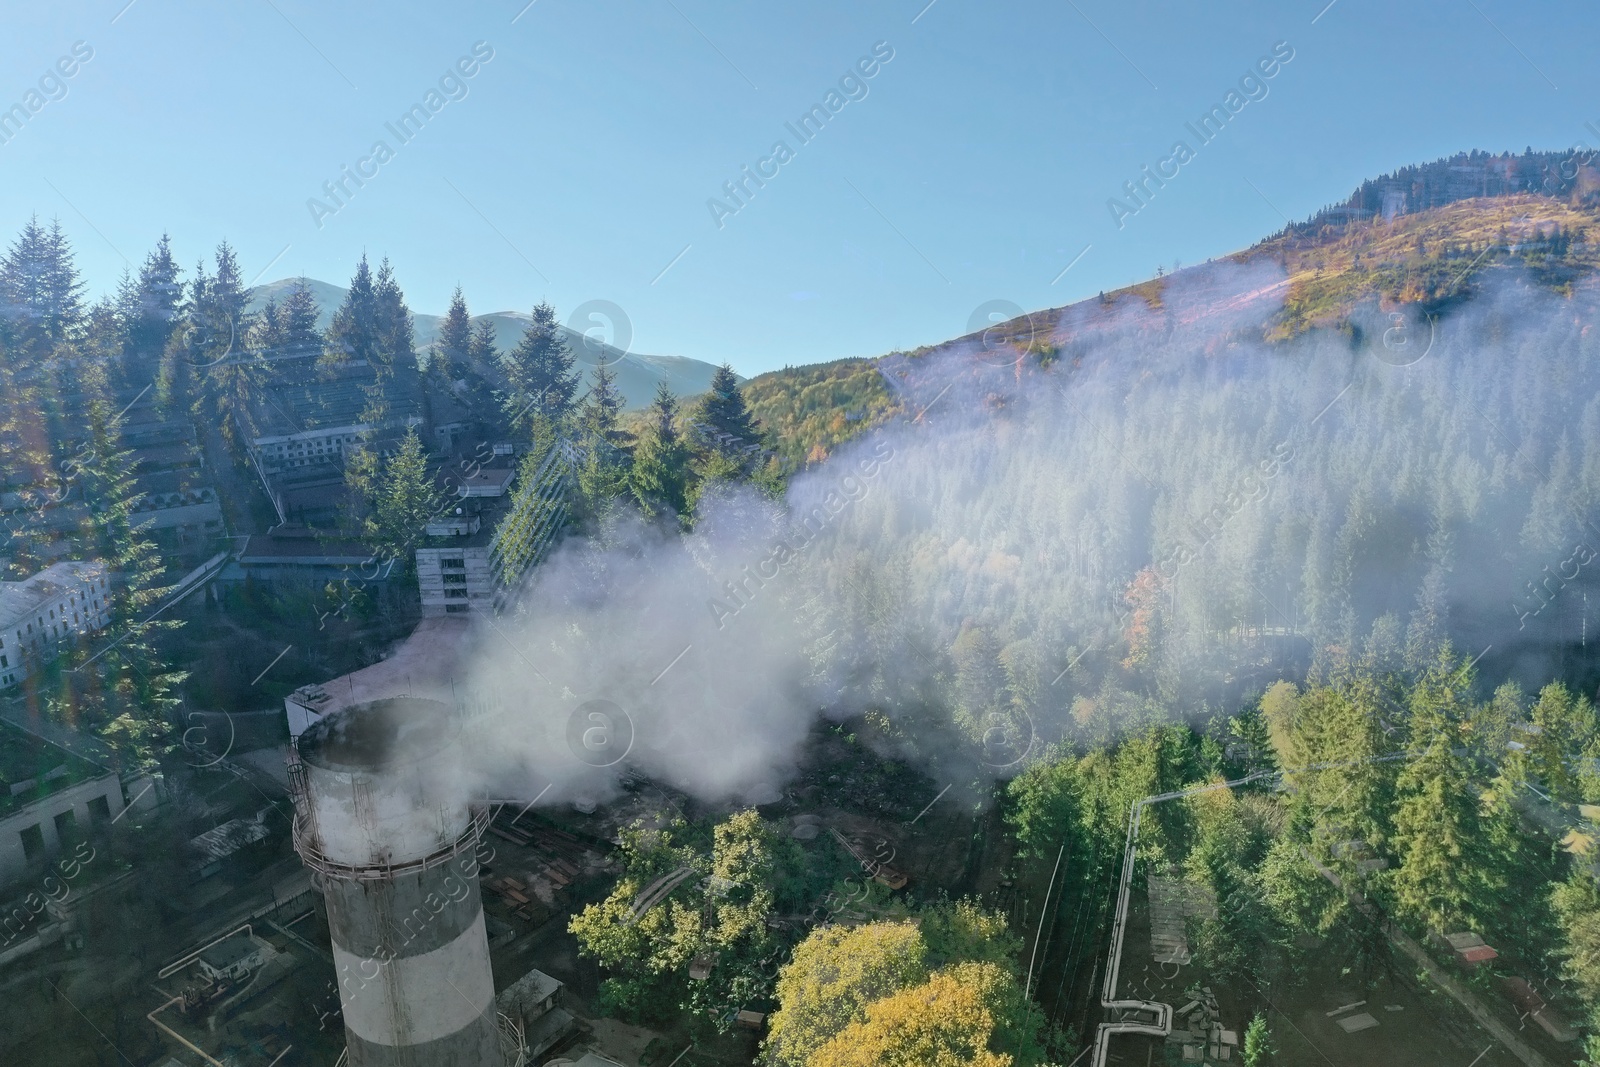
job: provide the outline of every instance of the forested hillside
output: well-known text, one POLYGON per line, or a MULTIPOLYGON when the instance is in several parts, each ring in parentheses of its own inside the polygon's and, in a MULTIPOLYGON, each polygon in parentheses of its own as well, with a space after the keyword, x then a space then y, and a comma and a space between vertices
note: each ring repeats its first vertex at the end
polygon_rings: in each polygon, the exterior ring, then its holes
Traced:
MULTIPOLYGON (((1351 197, 1244 250, 1065 307, 1039 310, 975 335, 916 350, 912 356, 983 349, 989 362, 1011 347, 1047 361, 1074 354, 1116 319, 1118 302, 1134 296, 1175 323, 1213 322, 1247 308, 1261 309, 1251 333, 1277 344, 1314 328, 1382 334, 1400 324, 1409 328, 1511 275, 1564 295, 1600 265, 1600 168, 1591 152, 1501 154, 1474 152, 1407 169, 1362 183, 1351 197), (1257 284, 1241 289, 1235 281, 1246 268, 1257 284)), ((771 425, 784 455, 807 456, 820 444, 826 452, 838 442, 825 428, 837 419, 812 405, 820 367, 799 367, 760 376, 756 404, 777 413, 799 408, 815 411, 811 418, 778 417, 771 425)), ((885 411, 870 404, 860 361, 842 361, 857 370, 825 374, 838 382, 840 409, 853 428, 863 410, 869 425, 885 411)))
POLYGON ((884 420, 899 408, 873 360, 849 359, 825 364, 809 365, 761 375, 746 384, 745 393, 752 410, 775 441, 780 455, 792 466, 821 462, 839 445, 884 420))

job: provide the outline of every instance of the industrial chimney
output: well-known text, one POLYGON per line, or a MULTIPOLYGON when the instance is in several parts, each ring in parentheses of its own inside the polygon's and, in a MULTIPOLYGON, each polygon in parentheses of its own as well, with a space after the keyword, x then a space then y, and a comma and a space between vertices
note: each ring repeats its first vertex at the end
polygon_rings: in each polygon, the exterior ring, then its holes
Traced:
POLYGON ((448 780, 460 722, 451 707, 434 701, 402 698, 375 701, 341 710, 306 729, 291 749, 290 767, 296 802, 295 846, 324 895, 340 989, 350 1067, 504 1067, 477 869, 477 845, 486 820, 448 780))

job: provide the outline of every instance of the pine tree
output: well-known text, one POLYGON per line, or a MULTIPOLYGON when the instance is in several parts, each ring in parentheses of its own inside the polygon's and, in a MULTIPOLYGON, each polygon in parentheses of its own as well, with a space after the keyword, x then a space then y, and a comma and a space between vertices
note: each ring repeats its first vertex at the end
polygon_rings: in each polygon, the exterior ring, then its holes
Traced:
MULTIPOLYGON (((191 295, 190 328, 186 336, 189 360, 199 376, 204 389, 195 398, 196 414, 205 414, 234 448, 241 448, 257 434, 254 403, 265 381, 266 364, 255 353, 247 351, 247 342, 253 326, 246 311, 249 293, 244 289, 234 250, 223 240, 215 252, 216 275, 201 287, 199 270, 191 295)), ((278 315, 277 305, 269 303, 266 316, 278 315)))
POLYGON ((440 325, 438 337, 429 368, 445 382, 453 382, 459 378, 470 357, 473 340, 473 328, 461 287, 457 285, 454 291, 449 308, 440 325))
POLYGON ((0 262, 0 332, 12 359, 35 369, 53 361, 59 349, 77 339, 83 320, 82 296, 85 289, 74 264, 70 247, 57 219, 46 231, 34 216, 0 262))
POLYGON ((619 419, 624 400, 616 386, 616 376, 603 357, 597 365, 593 383, 583 398, 578 415, 578 430, 585 444, 593 447, 608 446, 615 448, 626 438, 619 428, 619 419))
POLYGON ((384 360, 383 346, 375 286, 367 259, 364 253, 353 275, 344 300, 334 315, 327 332, 325 347, 319 367, 326 373, 343 363, 362 362, 377 368, 384 360))
POLYGON ((282 305, 278 309, 278 324, 274 331, 278 348, 266 347, 265 355, 321 359, 324 353, 324 337, 318 325, 318 308, 315 296, 306 280, 302 278, 295 281, 282 305))
POLYGON ((1466 670, 1458 669, 1446 652, 1413 688, 1410 704, 1410 759, 1396 781, 1398 800, 1394 817, 1394 850, 1401 862, 1391 881, 1398 913, 1432 930, 1447 934, 1461 928, 1479 911, 1488 866, 1484 861, 1479 799, 1467 762, 1455 753, 1461 738, 1460 722, 1467 717, 1466 670))
POLYGON ((409 566, 414 547, 422 537, 425 525, 439 511, 440 497, 430 477, 425 451, 414 427, 409 427, 399 445, 385 460, 377 494, 368 523, 368 531, 376 548, 383 558, 398 560, 405 566, 409 566))
POLYGON ((156 248, 148 255, 135 280, 126 278, 118 296, 119 310, 125 329, 124 357, 129 384, 140 383, 139 387, 155 379, 168 345, 179 326, 185 286, 180 279, 181 271, 171 253, 169 236, 163 234, 156 248))
POLYGON ((472 330, 465 361, 457 367, 458 379, 467 382, 466 403, 471 411, 486 413, 499 410, 499 395, 486 376, 494 374, 501 365, 494 324, 486 317, 477 322, 472 330))
POLYGON ((1324 856, 1331 855, 1332 847, 1357 839, 1382 849, 1392 834, 1389 822, 1394 786, 1393 764, 1375 762, 1393 751, 1383 725, 1397 718, 1389 697, 1372 678, 1358 672, 1343 679, 1338 687, 1326 686, 1312 689, 1295 702, 1291 747, 1296 758, 1308 764, 1332 764, 1337 766, 1298 776, 1295 804, 1313 826, 1316 843, 1324 856))
POLYGON ((0 475, 19 488, 30 515, 35 515, 56 476, 57 444, 75 435, 69 424, 73 414, 64 408, 66 375, 70 374, 70 357, 83 329, 82 288, 69 246, 57 222, 46 230, 33 217, 0 262, 0 446, 0 475))
POLYGON ((414 319, 396 279, 389 261, 386 256, 380 264, 373 288, 373 305, 377 327, 378 355, 387 371, 400 383, 415 382, 418 368, 414 344, 414 319))
POLYGON ((591 510, 598 510, 626 490, 630 457, 622 447, 626 437, 618 427, 623 400, 615 384, 616 376, 602 356, 595 372, 593 385, 585 395, 577 414, 577 426, 584 459, 577 475, 580 493, 591 510))
POLYGON ((179 702, 175 692, 187 673, 172 670, 154 642, 155 635, 180 628, 181 620, 155 614, 172 589, 164 581, 164 567, 146 524, 136 519, 135 507, 141 496, 131 473, 133 454, 120 443, 121 423, 103 363, 89 362, 84 366, 85 390, 89 395, 86 447, 78 454, 77 474, 89 512, 83 540, 117 577, 107 643, 95 654, 87 646, 77 651, 77 672, 89 674, 89 682, 58 697, 73 706, 56 708, 58 713, 92 722, 118 747, 131 765, 149 770, 170 746, 172 716, 179 702))
POLYGON ((501 397, 502 409, 513 429, 522 431, 535 441, 549 439, 561 432, 571 414, 580 376, 574 370, 574 360, 551 306, 542 302, 533 309, 530 322, 516 348, 501 357, 509 388, 501 397))
POLYGON ((689 454, 676 428, 677 400, 663 380, 659 384, 648 414, 648 420, 635 448, 629 481, 634 497, 646 514, 653 516, 665 511, 672 516, 683 516, 687 508, 686 496, 689 454))
POLYGON ((481 374, 486 370, 497 365, 499 360, 499 354, 496 342, 496 332, 493 322, 486 318, 477 323, 473 330, 470 343, 467 350, 467 357, 474 371, 481 374))
POLYGON ((259 357, 275 356, 282 354, 285 332, 285 310, 274 297, 269 297, 259 313, 254 318, 251 331, 246 343, 248 348, 259 357))
POLYGON ((746 404, 736 376, 730 365, 724 364, 714 372, 708 391, 698 406, 694 420, 700 437, 713 449, 731 458, 735 458, 742 464, 752 449, 759 446, 759 434, 756 421, 746 404))

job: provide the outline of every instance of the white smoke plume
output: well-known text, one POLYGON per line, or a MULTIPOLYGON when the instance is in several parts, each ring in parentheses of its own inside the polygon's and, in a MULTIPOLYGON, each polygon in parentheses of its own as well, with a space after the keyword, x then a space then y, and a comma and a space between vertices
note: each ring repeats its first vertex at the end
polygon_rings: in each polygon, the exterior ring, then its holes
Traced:
POLYGON ((1281 674, 1361 651, 1398 664, 1448 637, 1488 675, 1540 682, 1563 670, 1573 646, 1593 638, 1585 591, 1600 541, 1589 507, 1600 494, 1600 345, 1591 330, 1597 294, 1584 286, 1567 298, 1513 278, 1443 312, 1366 308, 1349 323, 1270 345, 1261 338, 1279 321, 1290 288, 1275 266, 1219 264, 1169 277, 1156 307, 1139 298, 1077 306, 1006 344, 971 339, 925 355, 886 357, 880 367, 902 399, 903 414, 796 477, 782 506, 741 488, 716 495, 689 537, 624 519, 596 538, 571 538, 541 567, 518 612, 479 633, 469 688, 504 702, 465 776, 491 796, 603 797, 628 768, 709 800, 770 800, 793 773, 799 748, 818 717, 879 713, 899 754, 1006 774, 1054 740, 1107 732, 1157 706, 1183 714, 1236 700, 1281 674))

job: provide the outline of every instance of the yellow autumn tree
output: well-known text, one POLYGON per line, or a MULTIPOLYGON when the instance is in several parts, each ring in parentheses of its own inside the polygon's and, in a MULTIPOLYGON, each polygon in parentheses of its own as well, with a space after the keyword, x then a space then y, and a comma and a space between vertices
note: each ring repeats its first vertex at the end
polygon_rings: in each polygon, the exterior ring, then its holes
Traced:
POLYGON ((1003 968, 993 963, 964 963, 936 972, 925 982, 869 1004, 863 1020, 851 1023, 810 1057, 806 1067, 1011 1067, 1014 1057, 991 1046, 1001 1043, 1003 1024, 1019 995, 1014 978, 1003 968))
POLYGON ((782 972, 776 989, 780 1008, 772 1016, 765 1051, 775 1067, 803 1067, 820 1048, 851 1023, 864 1018, 867 1004, 926 980, 927 945, 914 921, 872 923, 856 927, 826 926, 814 932, 796 948, 792 959, 782 972))

